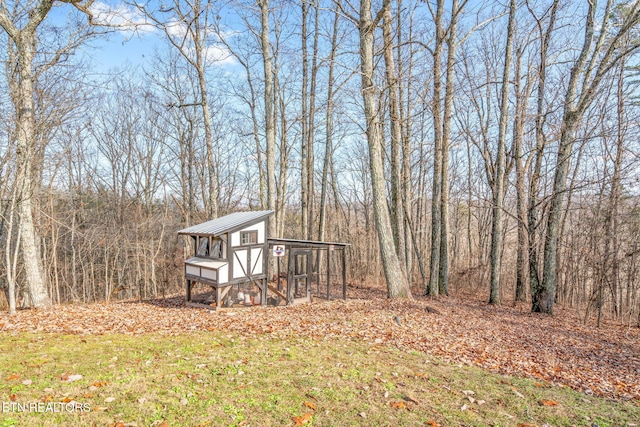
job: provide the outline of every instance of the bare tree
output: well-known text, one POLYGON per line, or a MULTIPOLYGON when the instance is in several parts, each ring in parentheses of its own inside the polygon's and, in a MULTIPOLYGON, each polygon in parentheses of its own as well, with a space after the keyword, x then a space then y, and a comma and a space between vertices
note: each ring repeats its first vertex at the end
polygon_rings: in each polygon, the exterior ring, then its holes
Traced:
POLYGON ((46 55, 42 63, 38 61, 38 47, 41 40, 39 29, 56 3, 68 3, 80 11, 87 13, 90 2, 57 2, 53 0, 40 0, 36 2, 14 3, 14 10, 9 10, 5 2, 0 2, 0 25, 8 36, 7 80, 9 85, 9 91, 15 112, 15 132, 13 136, 16 141, 16 209, 19 217, 18 226, 26 281, 32 306, 38 308, 50 307, 51 303, 42 269, 41 257, 39 253, 34 222, 33 199, 38 183, 34 178, 34 166, 38 141, 38 129, 36 119, 34 101, 36 97, 35 86, 38 78, 49 69, 67 58, 69 54, 93 34, 86 24, 79 22, 69 27, 66 40, 63 35, 59 40, 63 40, 52 54, 46 55))
POLYGON ((513 43, 515 28, 516 0, 511 0, 509 8, 509 19, 507 29, 507 36, 501 89, 499 129, 495 169, 495 173, 492 184, 493 196, 492 216, 491 261, 490 304, 500 304, 500 284, 503 226, 504 192, 506 161, 506 147, 508 112, 508 101, 511 65, 513 52, 513 43))
POLYGON ((640 40, 630 44, 623 43, 626 35, 633 31, 640 22, 640 2, 636 0, 622 10, 622 20, 615 26, 611 26, 612 0, 608 0, 600 12, 596 1, 589 1, 587 11, 583 42, 580 53, 571 70, 565 95, 564 108, 557 155, 552 194, 549 202, 550 206, 545 241, 543 273, 543 280, 534 297, 533 310, 553 315, 557 276, 557 255, 560 226, 567 188, 567 182, 577 130, 584 114, 593 101, 603 79, 621 60, 640 47, 640 40), (600 22, 595 22, 599 11, 601 17, 600 22))
POLYGON ((202 110, 202 117, 205 136, 207 167, 207 196, 205 200, 205 209, 208 217, 215 218, 218 214, 219 185, 214 156, 214 139, 211 120, 211 112, 206 70, 211 58, 207 58, 207 49, 210 43, 209 34, 211 30, 210 18, 212 3, 205 0, 174 0, 168 8, 164 5, 156 6, 149 2, 144 4, 132 3, 136 8, 147 16, 156 27, 163 31, 168 41, 181 55, 195 71, 198 78, 199 98, 188 104, 174 106, 179 108, 191 105, 199 105, 202 110))
POLYGON ((389 297, 394 298, 402 297, 411 299, 411 291, 402 265, 399 260, 394 242, 390 216, 388 211, 384 178, 383 147, 383 140, 382 125, 379 120, 379 115, 377 97, 379 91, 374 84, 374 40, 375 30, 379 23, 390 0, 386 0, 380 10, 373 17, 371 0, 361 0, 359 13, 360 59, 361 86, 366 124, 366 132, 369 149, 369 157, 374 211, 383 268, 387 284, 387 292, 389 297))

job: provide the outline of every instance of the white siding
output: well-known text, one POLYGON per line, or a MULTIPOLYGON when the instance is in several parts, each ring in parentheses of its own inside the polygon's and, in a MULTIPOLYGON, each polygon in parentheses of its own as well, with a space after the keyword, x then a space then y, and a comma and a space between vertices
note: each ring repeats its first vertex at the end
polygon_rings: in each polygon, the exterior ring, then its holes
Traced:
POLYGON ((236 247, 241 245, 240 237, 240 233, 244 231, 257 231, 258 234, 257 239, 257 244, 264 244, 266 235, 265 230, 266 232, 265 225, 265 220, 258 223, 247 227, 246 227, 239 231, 231 233, 231 246, 236 247))
POLYGON ((191 275, 200 276, 200 269, 201 268, 188 265, 186 267, 186 273, 191 275))
POLYGON ((263 269, 263 264, 262 255, 263 251, 262 248, 252 248, 251 250, 251 254, 252 274, 261 274, 263 269))
POLYGON ((216 280, 217 278, 216 270, 212 270, 206 269, 203 268, 201 274, 203 278, 212 279, 212 280, 216 280))
POLYGON ((233 265, 233 278, 237 278, 246 277, 244 271, 247 271, 247 250, 237 250, 234 256, 233 265))
POLYGON ((218 271, 218 283, 221 284, 228 282, 228 265, 223 265, 218 271))
POLYGON ((230 242, 231 240, 231 246, 235 247, 240 246, 240 232, 233 232, 235 233, 231 233, 231 237, 230 242))

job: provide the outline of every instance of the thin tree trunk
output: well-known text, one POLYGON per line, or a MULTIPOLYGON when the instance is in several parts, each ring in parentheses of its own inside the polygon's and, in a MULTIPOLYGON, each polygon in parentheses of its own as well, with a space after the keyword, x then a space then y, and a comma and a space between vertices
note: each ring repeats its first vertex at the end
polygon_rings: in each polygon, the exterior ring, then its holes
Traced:
POLYGON ((500 304, 500 278, 502 259, 504 194, 507 125, 508 117, 508 102, 510 75, 515 27, 516 0, 510 0, 509 19, 507 30, 507 36, 501 92, 498 142, 495 175, 493 189, 493 199, 492 214, 491 263, 490 294, 489 304, 500 304))
POLYGON ((523 162, 523 150, 524 128, 525 115, 527 110, 528 99, 531 78, 527 77, 527 82, 523 93, 521 93, 520 85, 522 57, 522 49, 518 50, 514 80, 515 84, 516 101, 515 112, 516 116, 514 124, 513 137, 516 175, 516 186, 517 232, 516 278, 515 301, 526 301, 526 290, 527 279, 526 269, 527 246, 525 177, 525 170, 523 162))

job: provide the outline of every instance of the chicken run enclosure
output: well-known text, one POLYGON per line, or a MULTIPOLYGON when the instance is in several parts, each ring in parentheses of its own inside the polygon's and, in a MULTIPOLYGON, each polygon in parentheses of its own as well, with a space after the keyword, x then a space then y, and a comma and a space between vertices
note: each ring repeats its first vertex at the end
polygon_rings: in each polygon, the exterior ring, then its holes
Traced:
POLYGON ((186 303, 190 306, 214 308, 260 305, 287 305, 311 301, 312 297, 328 299, 346 298, 346 251, 350 244, 307 240, 268 238, 268 223, 273 211, 257 211, 237 212, 178 231, 179 235, 189 236, 193 254, 184 261, 186 285, 186 303))

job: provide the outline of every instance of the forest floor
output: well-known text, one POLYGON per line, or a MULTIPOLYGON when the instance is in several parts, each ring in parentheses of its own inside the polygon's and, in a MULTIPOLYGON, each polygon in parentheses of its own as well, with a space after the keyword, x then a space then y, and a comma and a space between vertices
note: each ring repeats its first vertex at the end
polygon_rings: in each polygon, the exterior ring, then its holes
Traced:
POLYGON ((567 386, 582 393, 616 399, 640 401, 640 329, 605 320, 599 329, 593 324, 583 325, 577 313, 557 306, 553 316, 530 313, 526 305, 492 306, 471 297, 448 297, 437 299, 417 298, 411 301, 389 301, 380 289, 349 287, 349 300, 317 300, 312 303, 285 307, 256 307, 214 311, 185 307, 182 296, 140 302, 132 301, 84 305, 77 304, 60 306, 50 311, 24 310, 11 317, 5 314, 0 317, 0 332, 44 332, 62 334, 121 334, 133 335, 149 333, 177 335, 195 331, 226 331, 249 338, 268 334, 278 339, 305 339, 324 340, 334 338, 358 341, 374 345, 390 345, 402 350, 413 350, 442 358, 446 362, 479 367, 495 373, 528 377, 540 382, 540 386, 567 386), (427 307, 434 308, 437 312, 428 312, 427 307))

